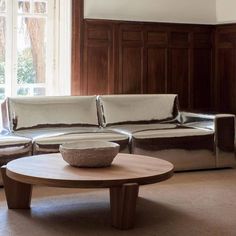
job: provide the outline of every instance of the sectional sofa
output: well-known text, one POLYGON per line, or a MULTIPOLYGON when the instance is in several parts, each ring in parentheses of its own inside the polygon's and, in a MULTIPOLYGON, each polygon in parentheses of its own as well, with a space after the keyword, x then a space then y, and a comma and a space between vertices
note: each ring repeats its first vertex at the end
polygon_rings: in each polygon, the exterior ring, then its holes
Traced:
POLYGON ((178 106, 178 96, 174 94, 155 94, 153 95, 116 95, 94 96, 70 96, 48 97, 23 97, 7 98, 2 105, 2 121, 4 130, 0 140, 0 165, 6 164, 10 160, 23 156, 57 152, 60 144, 80 140, 91 140, 98 139, 116 142, 120 144, 120 152, 148 155, 164 159, 173 163, 176 171, 229 167, 234 167, 236 162, 234 153, 235 119, 234 115, 228 114, 209 115, 181 112, 178 106))

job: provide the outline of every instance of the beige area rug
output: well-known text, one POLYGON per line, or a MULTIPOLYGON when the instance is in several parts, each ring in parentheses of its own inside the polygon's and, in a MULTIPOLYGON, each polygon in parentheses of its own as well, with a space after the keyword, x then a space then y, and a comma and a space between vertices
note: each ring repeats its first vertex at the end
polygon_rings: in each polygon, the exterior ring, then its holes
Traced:
POLYGON ((48 236, 59 235, 68 236, 72 235, 91 236, 140 236, 179 236, 190 236, 194 235, 199 236, 236 236, 236 169, 226 169, 224 170, 203 171, 179 173, 169 180, 161 183, 141 187, 137 206, 136 225, 133 230, 125 231, 120 231, 110 227, 109 197, 107 188, 98 190, 94 189, 88 190, 64 189, 40 187, 35 187, 33 191, 32 206, 31 210, 8 210, 6 205, 4 193, 3 189, 0 189, 0 236, 48 236))

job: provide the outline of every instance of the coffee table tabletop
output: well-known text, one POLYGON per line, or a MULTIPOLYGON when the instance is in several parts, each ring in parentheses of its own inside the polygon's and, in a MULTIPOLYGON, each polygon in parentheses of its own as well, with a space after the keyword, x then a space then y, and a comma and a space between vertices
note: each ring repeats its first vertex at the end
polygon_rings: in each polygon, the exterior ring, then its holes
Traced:
POLYGON ((79 188, 110 188, 110 199, 112 218, 112 225, 117 228, 122 229, 133 228, 137 196, 138 196, 139 185, 151 184, 169 179, 173 174, 173 165, 167 161, 146 156, 119 153, 110 167, 100 168, 78 168, 68 165, 62 158, 61 154, 47 154, 22 158, 9 162, 6 166, 2 167, 2 172, 7 200, 9 209, 21 209, 29 208, 31 199, 32 185, 42 185, 54 187, 79 188))
POLYGON ((104 188, 121 185, 127 183, 136 183, 140 185, 155 183, 170 178, 173 172, 173 165, 166 161, 159 159, 140 155, 120 154, 114 159, 113 163, 110 167, 100 168, 78 168, 70 166, 62 159, 61 154, 49 154, 47 155, 43 155, 28 157, 17 159, 7 164, 7 175, 11 178, 26 183, 59 187, 104 188))

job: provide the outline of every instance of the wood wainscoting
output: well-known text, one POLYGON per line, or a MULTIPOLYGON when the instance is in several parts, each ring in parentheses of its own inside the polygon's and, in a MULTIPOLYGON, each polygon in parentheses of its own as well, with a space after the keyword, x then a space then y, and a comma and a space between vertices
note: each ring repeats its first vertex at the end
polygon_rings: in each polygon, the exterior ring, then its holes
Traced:
POLYGON ((84 30, 84 0, 72 0, 72 47, 71 54, 72 52, 71 61, 72 59, 71 72, 72 76, 71 83, 71 93, 74 95, 78 95, 82 93, 81 85, 81 81, 83 76, 83 70, 82 72, 83 64, 83 58, 84 30))
POLYGON ((213 38, 214 26, 179 24, 155 23, 132 22, 101 20, 92 20, 84 19, 83 57, 82 64, 83 74, 77 83, 81 86, 77 94, 89 95, 90 94, 130 94, 153 93, 175 93, 179 94, 180 105, 182 109, 200 110, 209 110, 212 104, 212 100, 213 50, 213 38))
POLYGON ((236 24, 214 25, 179 24, 117 21, 84 19, 83 14, 83 0, 73 0, 73 8, 72 64, 72 95, 106 94, 130 94, 153 93, 178 93, 181 109, 236 113, 236 24))
POLYGON ((216 70, 215 77, 215 105, 219 112, 228 112, 236 114, 236 24, 230 24, 226 25, 220 25, 216 27, 215 40, 215 72, 216 70))

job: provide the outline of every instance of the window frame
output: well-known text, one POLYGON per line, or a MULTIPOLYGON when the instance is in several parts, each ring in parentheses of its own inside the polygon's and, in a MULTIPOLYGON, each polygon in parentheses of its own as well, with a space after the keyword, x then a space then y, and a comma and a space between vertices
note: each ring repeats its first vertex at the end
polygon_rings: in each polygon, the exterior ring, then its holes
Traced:
MULTIPOLYGON (((46 71, 45 90, 46 96, 59 95, 71 95, 71 38, 72 40, 71 31, 71 25, 72 21, 71 16, 72 8, 71 0, 48 0, 47 5, 47 28, 46 32, 47 36, 46 64, 46 71), (55 36, 55 38, 51 36, 55 36)), ((18 13, 18 0, 6 0, 6 10, 5 14, 6 22, 6 31, 5 60, 5 86, 3 83, 0 87, 5 87, 5 96, 17 96, 17 78, 17 19, 19 15, 24 16, 30 16, 44 18, 45 14, 37 13, 18 13)), ((42 84, 26 84, 19 87, 41 87, 42 84)), ((36 0, 30 0, 31 3, 38 1, 36 0)))

